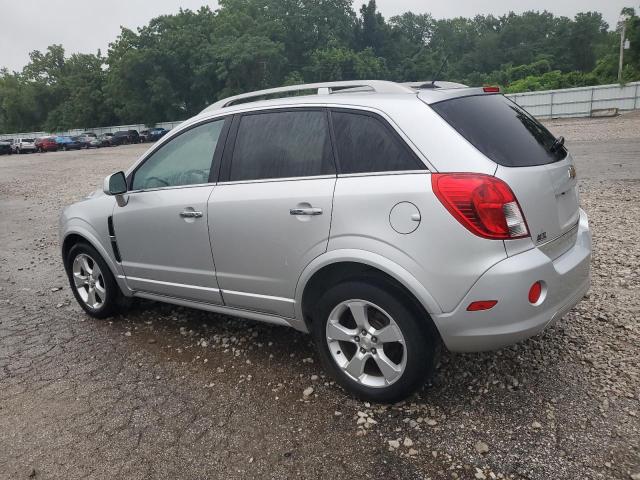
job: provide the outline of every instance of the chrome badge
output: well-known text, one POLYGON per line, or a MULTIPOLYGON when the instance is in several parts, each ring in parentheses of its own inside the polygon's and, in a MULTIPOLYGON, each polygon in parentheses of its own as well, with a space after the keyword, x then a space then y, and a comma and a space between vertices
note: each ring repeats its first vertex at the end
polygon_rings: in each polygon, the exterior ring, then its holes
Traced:
POLYGON ((569 165, 568 174, 570 179, 575 179, 576 177, 576 170, 574 166, 572 164, 570 167, 569 165))

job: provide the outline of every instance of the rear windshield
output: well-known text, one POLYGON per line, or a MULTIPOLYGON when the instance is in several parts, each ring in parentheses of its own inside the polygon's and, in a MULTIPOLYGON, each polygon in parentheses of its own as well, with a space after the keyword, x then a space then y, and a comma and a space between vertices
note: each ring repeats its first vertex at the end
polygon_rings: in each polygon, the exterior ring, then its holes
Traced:
POLYGON ((34 139, 30 138, 26 138, 21 141, 25 142, 34 142, 34 139))
POLYGON ((548 164, 563 159, 566 155, 566 150, 562 147, 554 149, 555 137, 541 124, 537 120, 516 104, 502 95, 477 95, 446 100, 430 106, 464 137, 485 155, 500 165, 511 167, 522 167, 548 164))

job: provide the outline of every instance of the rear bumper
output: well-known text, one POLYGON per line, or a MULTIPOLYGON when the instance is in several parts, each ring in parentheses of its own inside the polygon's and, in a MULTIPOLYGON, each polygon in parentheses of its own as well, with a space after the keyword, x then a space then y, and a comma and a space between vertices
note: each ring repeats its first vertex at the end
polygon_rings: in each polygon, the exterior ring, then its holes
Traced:
POLYGON ((586 213, 581 210, 576 241, 572 248, 554 260, 537 248, 509 257, 495 265, 482 275, 453 312, 432 316, 448 350, 464 352, 491 350, 513 344, 537 334, 549 325, 556 322, 580 301, 590 287, 591 236, 586 213), (528 302, 528 291, 535 281, 542 281, 545 285, 541 299, 535 306, 528 302), (479 300, 497 300, 498 304, 489 310, 470 312, 465 309, 470 303, 479 300))

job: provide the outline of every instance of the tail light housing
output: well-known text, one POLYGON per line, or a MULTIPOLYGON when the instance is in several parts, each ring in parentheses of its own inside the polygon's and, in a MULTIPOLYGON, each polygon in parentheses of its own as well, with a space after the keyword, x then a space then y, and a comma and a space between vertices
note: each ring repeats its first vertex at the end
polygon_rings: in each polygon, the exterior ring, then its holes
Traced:
POLYGON ((433 191, 444 206, 463 226, 476 235, 488 239, 498 239, 502 240, 524 238, 529 236, 528 228, 518 201, 510 188, 504 181, 489 175, 469 173, 433 173, 431 177, 433 191))

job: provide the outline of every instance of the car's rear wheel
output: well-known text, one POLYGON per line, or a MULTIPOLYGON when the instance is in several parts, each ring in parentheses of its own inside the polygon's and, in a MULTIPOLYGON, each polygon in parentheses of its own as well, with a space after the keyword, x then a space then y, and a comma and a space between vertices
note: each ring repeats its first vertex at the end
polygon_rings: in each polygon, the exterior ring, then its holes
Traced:
POLYGON ((325 366, 345 389, 364 399, 383 402, 394 402, 407 397, 421 387, 432 374, 439 340, 428 316, 420 311, 406 295, 391 284, 354 280, 339 284, 329 289, 319 300, 312 324, 315 341, 325 366))
POLYGON ((66 268, 71 288, 78 303, 88 314, 96 318, 104 318, 114 315, 122 304, 122 294, 107 264, 97 251, 91 246, 85 243, 77 243, 70 250, 66 260, 66 268))

